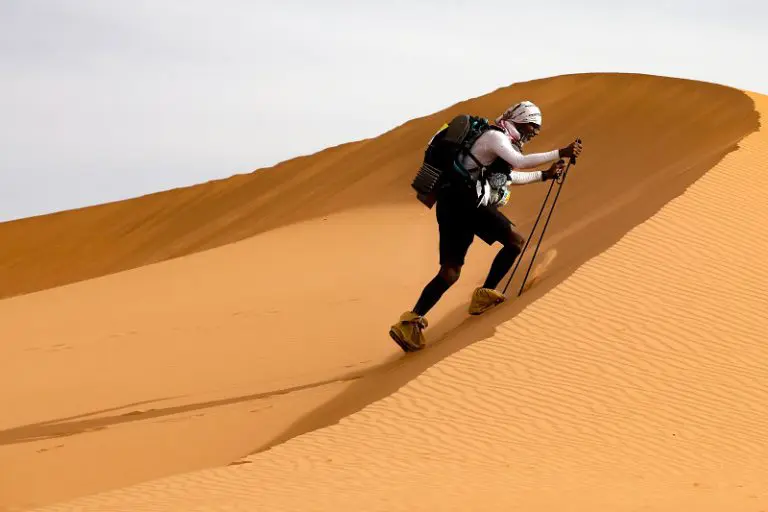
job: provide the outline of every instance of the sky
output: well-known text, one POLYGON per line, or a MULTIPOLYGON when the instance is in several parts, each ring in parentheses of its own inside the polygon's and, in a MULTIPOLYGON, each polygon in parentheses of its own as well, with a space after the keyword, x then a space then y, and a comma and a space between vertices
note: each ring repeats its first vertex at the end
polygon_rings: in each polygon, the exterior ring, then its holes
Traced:
POLYGON ((412 119, 517 82, 563 74, 587 72, 633 72, 696 79, 768 94, 768 68, 764 62, 768 41, 768 2, 764 0, 650 0, 620 3, 615 0, 546 1, 392 0, 372 2, 337 0, 217 0, 0 0, 0 222, 117 200, 240 174, 342 143, 373 137, 412 119))

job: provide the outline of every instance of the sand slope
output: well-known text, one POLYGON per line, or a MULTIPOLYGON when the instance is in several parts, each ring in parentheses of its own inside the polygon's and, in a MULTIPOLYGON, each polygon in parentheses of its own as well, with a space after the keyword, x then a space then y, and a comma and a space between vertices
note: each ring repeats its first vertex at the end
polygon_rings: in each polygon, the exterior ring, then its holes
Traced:
MULTIPOLYGON (((758 126, 752 100, 741 92, 709 84, 631 75, 583 75, 519 84, 454 108, 490 112, 524 94, 546 105, 550 127, 537 146, 541 150, 580 134, 590 146, 567 184, 541 252, 558 251, 543 279, 520 299, 479 318, 466 318, 469 291, 483 279, 496 248, 474 245, 459 283, 430 314, 430 350, 404 359, 386 334, 388 326, 414 299, 435 270, 437 237, 433 214, 414 201, 408 186, 425 137, 447 113, 409 123, 379 138, 294 161, 292 178, 270 170, 271 187, 248 185, 249 176, 109 205, 0 225, 0 236, 11 236, 0 255, 0 288, 11 295, 185 254, 180 258, 0 301, 0 464, 0 507, 17 510, 237 460, 251 462, 192 476, 208 509, 230 503, 213 475, 235 476, 225 490, 245 510, 262 500, 266 509, 291 508, 278 495, 306 503, 305 485, 327 486, 327 493, 308 493, 323 507, 358 492, 358 504, 402 497, 404 509, 431 509, 429 500, 451 498, 451 482, 482 476, 454 505, 479 495, 525 503, 569 503, 571 490, 586 502, 616 495, 620 501, 658 491, 667 499, 693 499, 687 487, 653 488, 670 474, 655 469, 665 455, 634 431, 653 433, 675 421, 705 437, 720 435, 711 423, 696 427, 678 401, 706 411, 727 396, 718 385, 746 367, 733 362, 686 388, 692 375, 709 375, 709 363, 722 363, 719 351, 734 346, 691 343, 702 329, 712 337, 717 326, 733 330, 732 343, 746 343, 766 326, 721 322, 727 307, 755 311, 756 293, 723 305, 721 276, 728 276, 733 290, 759 290, 719 263, 690 264, 695 259, 737 252, 726 264, 760 273, 747 259, 764 240, 736 236, 765 211, 742 202, 740 186, 760 198, 755 180, 737 180, 690 204, 693 189, 625 238, 627 231, 642 223, 724 157, 722 164, 705 176, 753 175, 763 152, 761 133, 735 145, 758 126), (719 244, 710 242, 710 230, 685 232, 692 240, 643 235, 630 251, 627 242, 662 219, 677 228, 701 226, 699 207, 729 218, 710 218, 719 244), (315 196, 301 208, 279 198, 292 181, 331 183, 309 191, 315 196), (656 275, 665 285, 644 282, 643 264, 666 270, 666 257, 693 274, 656 275), (646 485, 630 478, 622 463, 632 456, 637 474, 657 475, 646 485), (682 361, 676 334, 663 339, 666 323, 683 330, 686 358, 682 361), (633 315, 620 320, 609 310, 623 300, 633 315), (305 478, 287 479, 285 469, 315 468, 305 478), (279 446, 284 441, 342 419, 341 424, 279 446), (622 267, 598 263, 620 250, 622 267), (647 114, 663 106, 675 113, 662 119, 647 114), (604 496, 585 493, 583 487, 608 488, 604 496), (643 297, 649 287, 667 292, 658 298, 643 297), (604 108, 593 108, 609 91, 613 94, 604 108), (669 210, 674 207, 695 216, 695 222, 669 210), (277 447, 247 460, 241 457, 271 446, 277 447), (584 274, 613 268, 597 280, 584 274), (336 451, 340 457, 303 457, 336 451)), ((183 480, 148 485, 151 506, 137 506, 130 487, 124 509, 166 510, 178 484, 179 500, 197 500, 183 480)), ((526 233, 547 187, 543 184, 517 189, 507 211, 526 233)), ((755 422, 763 421, 760 389, 745 377, 733 395, 754 393, 755 422)), ((681 476, 698 475, 690 467, 701 464, 703 476, 716 474, 693 458, 678 462, 681 476)), ((709 461, 708 445, 695 437, 689 447, 709 461)), ((752 375, 760 382, 760 347, 754 347, 752 375)), ((735 449, 733 460, 741 462, 747 487, 754 475, 735 449)))
MULTIPOLYGON (((297 438, 228 467, 179 476, 100 495, 44 510, 663 510, 761 510, 768 506, 768 441, 764 427, 768 418, 768 349, 765 344, 767 296, 759 284, 768 281, 761 255, 768 242, 763 226, 768 189, 761 180, 741 179, 768 163, 768 136, 762 131, 745 139, 739 149, 651 219, 632 230, 616 245, 588 262, 553 290, 512 319, 501 324, 493 335, 439 362, 397 392, 330 427, 297 438)), ((768 97, 755 97, 759 111, 768 112, 768 97)))
MULTIPOLYGON (((563 147, 579 135, 590 150, 583 155, 583 177, 569 185, 572 200, 563 203, 564 216, 578 214, 586 206, 575 198, 590 197, 599 177, 600 192, 617 206, 641 193, 650 196, 643 219, 695 180, 741 137, 755 129, 756 116, 746 114, 752 103, 738 91, 713 84, 633 74, 584 74, 558 77, 516 84, 407 123, 374 139, 347 144, 244 175, 114 203, 0 224, 0 298, 31 292, 158 262, 247 238, 270 229, 354 208, 399 203, 414 204, 410 182, 422 158, 425 143, 442 123, 457 113, 469 111, 492 118, 523 97, 536 101, 545 112, 546 126, 528 152, 563 147), (659 186, 675 194, 647 194, 659 186)), ((508 209, 519 219, 536 208, 539 198, 523 192, 508 209)), ((630 214, 618 217, 621 233, 641 220, 630 214)), ((254 154, 258 153, 258 141, 254 141, 254 154)))

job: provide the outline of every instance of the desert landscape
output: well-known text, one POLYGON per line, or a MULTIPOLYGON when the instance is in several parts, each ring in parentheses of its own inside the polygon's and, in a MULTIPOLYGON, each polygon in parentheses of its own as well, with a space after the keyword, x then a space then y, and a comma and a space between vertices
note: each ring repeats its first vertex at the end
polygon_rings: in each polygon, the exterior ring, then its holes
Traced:
MULTIPOLYGON (((763 251, 768 245, 768 188, 761 177, 768 163, 768 136, 761 118, 768 109, 768 97, 711 83, 630 73, 588 73, 520 82, 409 122, 377 137, 345 144, 251 173, 132 199, 0 223, 0 511, 428 510, 625 511, 768 511, 768 299, 763 251), (544 128, 525 152, 548 151, 581 137, 585 151, 570 171, 540 250, 533 286, 517 298, 518 273, 505 303, 478 318, 466 314, 471 292, 484 278, 497 249, 475 240, 461 277, 429 315, 426 349, 406 356, 387 334, 390 325, 413 304, 438 267, 436 214, 417 201, 410 185, 431 134, 454 114, 471 113, 491 118, 524 98, 534 101, 544 112, 544 128)), ((530 231, 549 184, 515 187, 504 211, 524 234, 530 231)))

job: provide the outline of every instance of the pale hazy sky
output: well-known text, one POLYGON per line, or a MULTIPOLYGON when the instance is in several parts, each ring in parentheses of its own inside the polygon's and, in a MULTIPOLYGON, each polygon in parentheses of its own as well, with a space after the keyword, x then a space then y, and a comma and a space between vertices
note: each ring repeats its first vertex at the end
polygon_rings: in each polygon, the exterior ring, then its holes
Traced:
POLYGON ((378 2, 331 0, 246 1, 242 0, 0 0, 0 221, 110 201, 246 172, 332 145, 374 136, 405 122, 512 83, 559 74, 599 71, 639 72, 704 80, 768 94, 768 71, 765 64, 768 45, 768 0, 650 0, 628 3, 616 0, 536 1, 389 0, 378 2))

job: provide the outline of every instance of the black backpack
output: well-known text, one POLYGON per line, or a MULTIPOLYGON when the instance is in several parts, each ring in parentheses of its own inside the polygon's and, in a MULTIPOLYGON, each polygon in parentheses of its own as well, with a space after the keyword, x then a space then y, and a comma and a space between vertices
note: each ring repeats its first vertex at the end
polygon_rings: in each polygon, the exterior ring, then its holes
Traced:
POLYGON ((459 162, 460 157, 467 155, 474 160, 480 169, 482 166, 469 151, 480 135, 489 129, 496 129, 485 118, 463 114, 457 116, 439 130, 430 141, 425 151, 424 160, 413 181, 411 187, 416 191, 418 199, 429 208, 433 207, 438 189, 447 184, 463 184, 467 186, 474 186, 475 179, 459 162))

